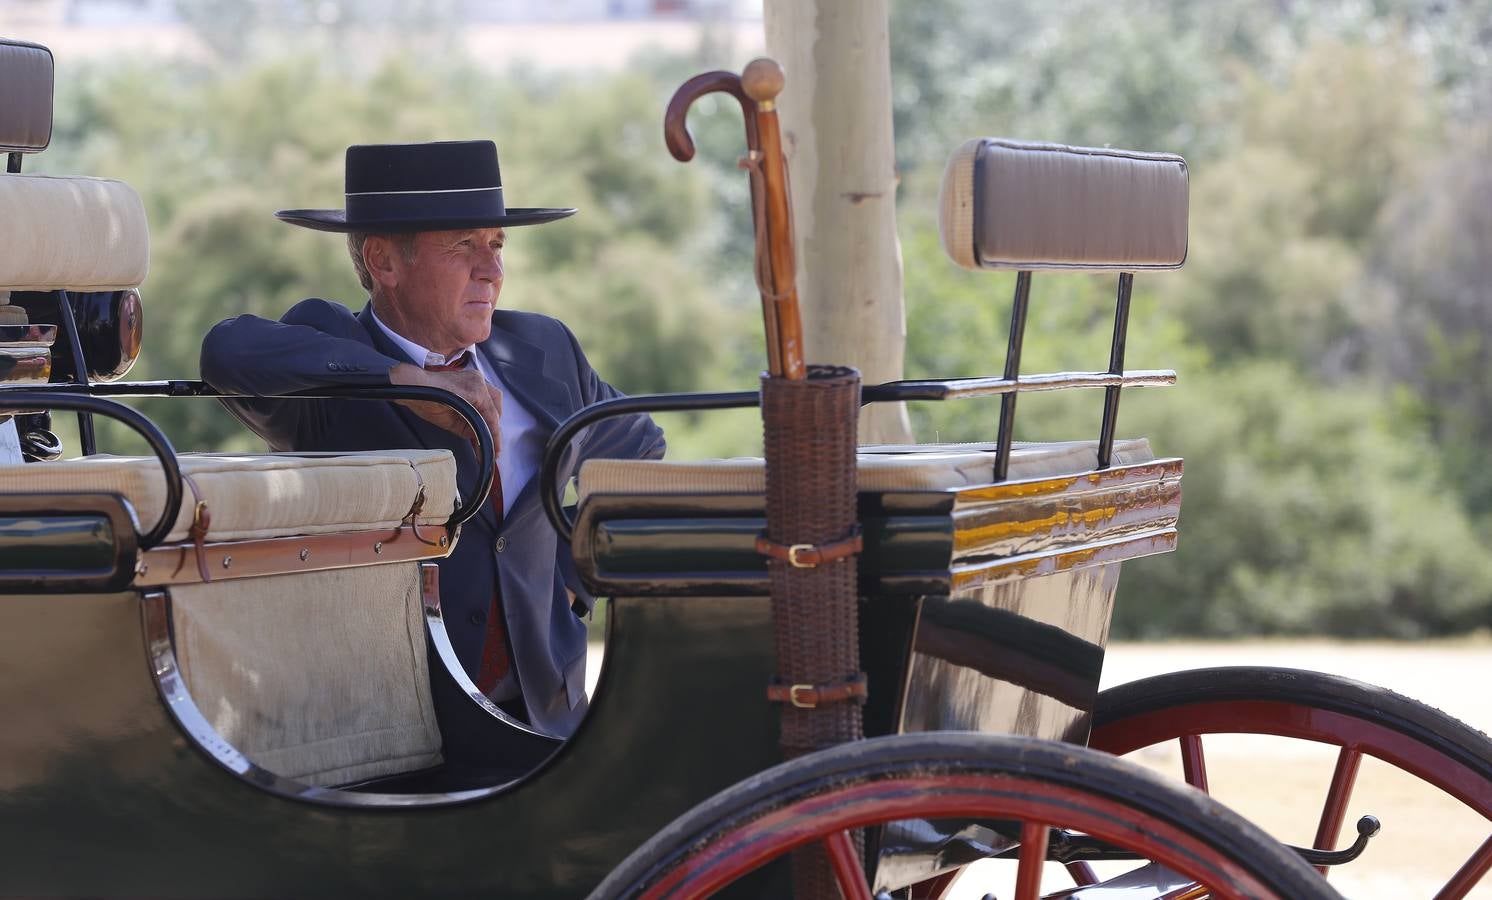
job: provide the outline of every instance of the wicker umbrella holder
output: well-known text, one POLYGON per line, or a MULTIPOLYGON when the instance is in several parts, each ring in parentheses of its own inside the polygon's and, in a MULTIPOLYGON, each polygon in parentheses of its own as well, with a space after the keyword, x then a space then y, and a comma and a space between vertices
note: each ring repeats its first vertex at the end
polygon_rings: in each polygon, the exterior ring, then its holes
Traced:
MULTIPOLYGON (((768 690, 769 698, 781 704, 781 748, 786 759, 863 737, 861 711, 866 685, 859 663, 857 561, 861 541, 857 521, 856 449, 861 376, 854 368, 813 366, 804 380, 763 376, 761 390, 765 436, 767 532, 757 546, 769 559, 777 678, 768 690)), ((816 845, 793 854, 795 896, 800 900, 840 897, 823 850, 816 845)))

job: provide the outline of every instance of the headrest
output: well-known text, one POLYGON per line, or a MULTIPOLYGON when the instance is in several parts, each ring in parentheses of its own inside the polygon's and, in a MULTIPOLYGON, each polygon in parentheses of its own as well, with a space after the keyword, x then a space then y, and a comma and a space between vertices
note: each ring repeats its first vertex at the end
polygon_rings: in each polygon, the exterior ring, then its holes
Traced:
POLYGON ((975 269, 1071 269, 1125 271, 1180 268, 1186 256, 1188 239, 1188 173, 1185 161, 1176 155, 981 138, 966 141, 950 159, 944 175, 940 199, 940 231, 945 252, 960 266, 975 269))
POLYGON ((53 115, 53 59, 50 51, 42 46, 0 37, 0 152, 36 152, 46 148, 51 138, 53 115))
POLYGON ((29 291, 107 291, 136 287, 145 279, 148 265, 148 234, 143 205, 134 190, 122 182, 98 178, 0 174, 0 285, 0 290, 29 291))

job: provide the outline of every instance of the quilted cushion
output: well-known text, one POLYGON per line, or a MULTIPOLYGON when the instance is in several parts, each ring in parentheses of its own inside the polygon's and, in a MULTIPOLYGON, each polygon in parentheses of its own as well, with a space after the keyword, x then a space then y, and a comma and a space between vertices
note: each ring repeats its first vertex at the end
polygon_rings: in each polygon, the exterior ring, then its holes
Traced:
MULTIPOLYGON (((452 455, 446 450, 395 450, 342 454, 182 454, 180 467, 201 493, 210 514, 209 541, 243 540, 396 527, 408 514, 422 484, 427 498, 418 519, 421 524, 442 524, 448 519, 456 504, 455 467, 452 455)), ((47 463, 0 466, 0 493, 80 491, 117 492, 130 502, 141 530, 152 528, 165 508, 165 477, 156 458, 99 455, 47 463)), ((186 540, 195 505, 190 489, 185 490, 180 514, 166 540, 186 540)))

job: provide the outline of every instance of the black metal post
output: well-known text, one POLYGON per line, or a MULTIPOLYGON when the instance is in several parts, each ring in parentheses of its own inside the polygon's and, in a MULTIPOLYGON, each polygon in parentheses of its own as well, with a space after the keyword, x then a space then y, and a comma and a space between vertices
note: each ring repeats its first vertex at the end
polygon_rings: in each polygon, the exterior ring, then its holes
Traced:
MULTIPOLYGON (((74 382, 86 389, 90 385, 79 332, 67 290, 57 291, 59 297, 60 321, 68 339, 73 359, 74 373, 74 382)), ((92 413, 79 410, 77 414, 81 450, 83 456, 91 456, 97 452, 92 413)))
MULTIPOLYGON (((1119 278, 1114 327, 1111 346, 1109 374, 1123 375, 1129 311, 1132 289, 1133 273, 1121 272, 1119 278)), ((1098 450, 1098 469, 1110 467, 1116 427, 1121 386, 1116 385, 1106 388, 1104 408, 1098 450)))
MULTIPOLYGON (((1026 322, 1031 278, 1031 271, 1020 271, 1017 276, 1011 317, 1007 352, 1003 377, 1008 381, 1015 381, 1019 379, 1021 353, 1026 322)), ((1013 392, 1002 395, 997 442, 997 452, 993 481, 1000 482, 1007 477, 1013 432, 1017 394, 1013 392)))
POLYGON ((11 174, 21 173, 23 154, 19 152, 12 152, 8 154, 7 165, 7 172, 11 174))

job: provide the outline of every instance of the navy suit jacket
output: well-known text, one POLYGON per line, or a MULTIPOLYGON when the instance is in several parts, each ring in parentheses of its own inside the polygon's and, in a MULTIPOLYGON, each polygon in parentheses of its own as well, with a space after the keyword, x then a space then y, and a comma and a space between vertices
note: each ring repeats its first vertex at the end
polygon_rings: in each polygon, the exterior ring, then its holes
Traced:
MULTIPOLYGON (((489 505, 466 525, 453 553, 439 564, 443 618, 456 654, 469 675, 477 672, 494 579, 499 580, 515 667, 531 724, 554 735, 569 736, 585 712, 586 628, 572 607, 566 588, 574 590, 583 610, 593 602, 579 583, 569 553, 543 515, 537 475, 526 485, 503 485, 506 494, 518 493, 501 525, 489 505)), ((296 305, 277 322, 243 314, 217 324, 204 339, 201 361, 202 379, 224 393, 249 393, 263 398, 316 387, 389 384, 388 373, 398 362, 413 362, 376 326, 368 306, 356 315, 342 305, 312 298, 296 305)), ((459 485, 474 486, 477 462, 467 439, 434 426, 397 404, 377 401, 258 399, 226 402, 231 411, 277 450, 348 451, 405 448, 449 449, 455 456, 459 485)), ((561 421, 583 407, 620 395, 593 372, 572 332, 556 319, 529 312, 496 310, 490 338, 478 347, 503 381, 505 403, 519 402, 533 415, 545 441, 561 421)), ((586 458, 660 458, 664 449, 663 432, 644 415, 604 421, 583 433, 572 445, 559 474, 563 485, 586 458)), ((461 716, 440 715, 449 757, 463 753, 475 734, 453 734, 449 725, 461 716)), ((437 714, 451 702, 470 702, 437 694, 437 714)))

